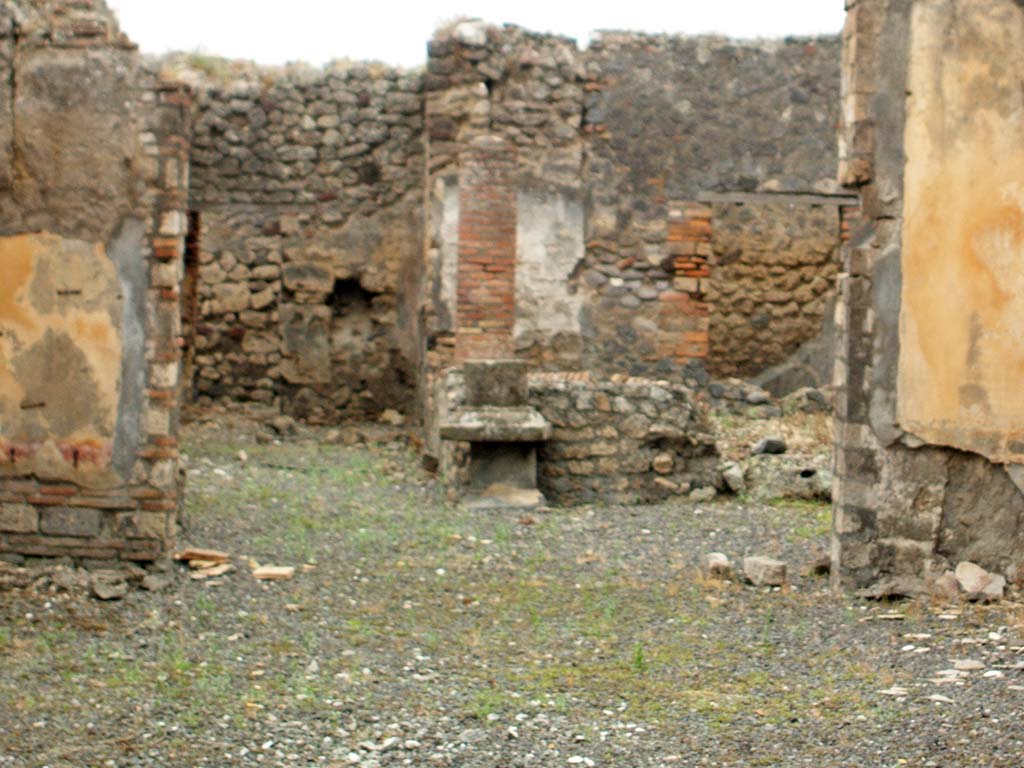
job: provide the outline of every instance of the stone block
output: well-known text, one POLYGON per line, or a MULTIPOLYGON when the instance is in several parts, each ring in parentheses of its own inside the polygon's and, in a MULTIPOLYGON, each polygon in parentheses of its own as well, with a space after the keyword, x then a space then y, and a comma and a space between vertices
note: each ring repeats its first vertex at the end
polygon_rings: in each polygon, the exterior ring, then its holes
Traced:
POLYGON ((160 540, 166 539, 168 515, 163 512, 132 512, 118 515, 116 525, 117 534, 129 538, 153 539, 160 540))
POLYGON ((516 408, 483 407, 456 413, 441 427, 441 438, 448 440, 483 442, 540 442, 548 439, 551 434, 551 426, 543 416, 533 408, 525 407, 516 408))
POLYGON ((787 445, 784 439, 776 437, 767 437, 760 440, 751 450, 751 455, 771 454, 775 455, 785 453, 787 449, 787 445))
POLYGON ((1006 580, 1002 575, 991 573, 970 561, 963 561, 958 564, 955 570, 954 577, 967 600, 987 602, 994 601, 1001 599, 1006 585, 1006 580))
POLYGON ((282 275, 285 288, 292 291, 303 291, 314 293, 329 294, 334 288, 334 277, 331 271, 319 265, 310 263, 290 263, 283 266, 282 275))
POLYGON ((724 553, 716 552, 702 554, 700 561, 701 572, 706 577, 712 578, 729 579, 733 577, 733 567, 730 560, 724 553))
POLYGON ((251 298, 251 305, 254 310, 262 310, 268 307, 276 301, 277 297, 276 293, 273 288, 268 288, 253 294, 251 298))
POLYGON ((210 303, 209 311, 214 314, 234 312, 240 312, 249 308, 251 299, 249 290, 247 285, 238 283, 224 283, 213 286, 212 291, 213 298, 210 303))
POLYGON ((467 404, 470 408, 481 406, 493 406, 512 407, 526 405, 528 396, 527 362, 518 360, 489 360, 465 362, 463 368, 466 390, 467 404))
POLYGON ((781 586, 785 584, 787 579, 787 567, 784 561, 761 556, 744 557, 743 569, 746 579, 756 586, 781 586))
POLYGON ((655 455, 651 463, 651 468, 659 474, 664 475, 671 473, 675 467, 675 457, 671 454, 666 452, 662 452, 655 455))
POLYGON ((266 264, 255 267, 251 272, 251 278, 257 280, 276 280, 281 273, 280 266, 273 264, 266 264))
POLYGON ((746 485, 744 472, 742 467, 735 462, 731 462, 723 468, 722 475, 723 481, 730 491, 736 494, 743 494, 746 490, 746 485))
POLYGON ((97 570, 90 575, 90 589, 93 596, 101 600, 120 600, 128 593, 129 585, 122 572, 113 570, 97 570))
POLYGON ((695 488, 688 493, 688 498, 691 502, 700 503, 705 503, 713 501, 717 495, 717 490, 712 486, 704 486, 702 487, 695 488))
POLYGON ((58 536, 77 537, 91 537, 98 536, 101 528, 102 512, 96 509, 57 506, 44 508, 41 512, 39 524, 39 530, 45 534, 58 536))
POLYGON ((35 533, 38 529, 38 512, 34 507, 24 504, 3 504, 0 508, 0 531, 20 533, 35 533))

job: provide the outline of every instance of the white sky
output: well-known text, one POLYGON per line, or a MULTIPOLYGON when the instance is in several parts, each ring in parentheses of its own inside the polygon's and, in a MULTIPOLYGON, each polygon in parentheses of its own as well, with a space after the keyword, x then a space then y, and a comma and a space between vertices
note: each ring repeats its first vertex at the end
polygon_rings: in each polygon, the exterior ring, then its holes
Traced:
POLYGON ((557 0, 436 0, 432 2, 361 0, 170 0, 107 0, 118 14, 123 30, 147 53, 161 53, 171 50, 197 51, 273 65, 298 60, 319 64, 335 58, 374 60, 413 67, 425 63, 425 43, 440 24, 459 16, 478 17, 494 23, 514 23, 532 30, 568 35, 584 46, 592 30, 611 29, 694 34, 714 32, 742 38, 837 33, 843 23, 843 0, 640 0, 608 2, 569 3, 557 0))

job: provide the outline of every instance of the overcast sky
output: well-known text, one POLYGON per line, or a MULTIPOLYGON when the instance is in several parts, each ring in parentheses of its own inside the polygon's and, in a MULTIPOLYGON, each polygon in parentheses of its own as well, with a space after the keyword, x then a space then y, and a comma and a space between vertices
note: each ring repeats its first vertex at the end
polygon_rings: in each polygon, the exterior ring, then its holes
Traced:
POLYGON ((171 50, 196 51, 271 64, 300 60, 320 64, 335 58, 372 59, 407 66, 417 66, 425 62, 425 44, 437 26, 456 17, 479 17, 494 23, 512 22, 536 31, 549 31, 575 37, 582 47, 593 30, 611 29, 694 34, 712 32, 743 38, 838 33, 843 22, 843 0, 646 0, 576 3, 553 0, 439 0, 425 2, 360 0, 176 0, 167 3, 152 0, 107 0, 118 14, 123 29, 147 53, 161 53, 171 50))

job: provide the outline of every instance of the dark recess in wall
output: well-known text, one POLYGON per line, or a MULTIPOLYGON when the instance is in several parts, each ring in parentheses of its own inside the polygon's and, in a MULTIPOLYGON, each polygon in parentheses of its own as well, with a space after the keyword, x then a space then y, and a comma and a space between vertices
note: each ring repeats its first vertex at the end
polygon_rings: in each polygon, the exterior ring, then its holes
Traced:
POLYGON ((373 299, 379 294, 366 290, 357 279, 335 279, 333 289, 326 302, 332 311, 332 316, 336 318, 357 314, 369 314, 373 299))
POLYGON ((182 352, 182 375, 181 380, 186 390, 182 395, 186 398, 190 396, 194 369, 196 326, 200 320, 198 291, 199 277, 200 230, 201 224, 199 211, 189 210, 187 217, 187 229, 184 258, 184 275, 181 292, 181 306, 183 347, 182 352))

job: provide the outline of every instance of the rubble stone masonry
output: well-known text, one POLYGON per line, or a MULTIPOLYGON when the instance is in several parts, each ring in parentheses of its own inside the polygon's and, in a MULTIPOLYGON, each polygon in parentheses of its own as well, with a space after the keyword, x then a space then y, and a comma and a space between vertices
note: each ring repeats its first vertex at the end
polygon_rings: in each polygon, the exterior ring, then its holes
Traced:
MULTIPOLYGON (((583 131, 587 137, 586 186, 588 191, 587 254, 582 272, 584 368, 682 378, 699 385, 686 362, 701 359, 717 376, 739 373, 737 362, 756 346, 761 370, 782 361, 821 330, 824 305, 814 297, 767 302, 768 285, 753 286, 738 265, 744 261, 759 272, 797 272, 804 239, 838 242, 838 227, 828 217, 805 212, 815 202, 835 211, 835 126, 838 118, 839 52, 837 39, 824 37, 765 42, 611 32, 602 34, 587 52, 583 131), (677 233, 685 225, 676 210, 705 205, 703 238, 681 254, 677 233), (753 235, 740 259, 735 238, 740 219, 746 235, 753 235), (797 307, 780 315, 772 310, 796 300, 797 307), (722 342, 724 333, 735 338, 742 351, 722 342), (695 256, 702 262, 686 265, 679 257, 695 256), (763 243, 767 232, 776 233, 770 243, 763 243)), ((791 283, 790 292, 819 276, 827 286, 836 267, 823 258, 806 265, 807 276, 773 275, 771 281, 791 283)), ((750 364, 741 373, 754 373, 750 364)))
POLYGON ((602 378, 585 373, 539 373, 530 377, 530 401, 553 426, 552 437, 540 446, 540 488, 549 500, 567 505, 600 501, 607 503, 656 503, 700 488, 712 488, 720 482, 719 457, 710 428, 691 391, 679 385, 660 380, 621 376, 602 378))
POLYGON ((830 37, 766 43, 608 32, 582 53, 568 38, 469 21, 443 28, 430 40, 425 72, 405 72, 384 66, 340 63, 316 70, 297 66, 272 70, 216 60, 186 60, 197 75, 191 199, 196 289, 187 299, 197 309, 186 338, 193 394, 201 400, 252 400, 271 403, 312 422, 371 416, 388 407, 411 412, 430 390, 428 379, 453 362, 460 327, 459 300, 468 294, 459 265, 473 171, 463 165, 475 140, 488 135, 516 152, 507 183, 514 192, 514 308, 509 351, 543 369, 681 376, 692 386, 707 383, 704 363, 715 375, 753 374, 784 361, 821 332, 836 266, 837 210, 845 201, 835 183, 839 41, 830 37), (688 246, 677 239, 695 214, 702 232, 688 246))
POLYGON ((439 31, 430 44, 425 82, 429 194, 426 327, 429 371, 449 365, 456 317, 460 182, 459 148, 488 133, 518 148, 518 199, 515 353, 543 369, 674 376, 699 386, 707 382, 701 363, 720 375, 755 373, 782 362, 822 331, 838 265, 839 208, 851 200, 835 183, 835 127, 838 117, 838 40, 827 38, 748 44, 723 39, 606 33, 584 53, 562 37, 466 21, 439 31))
MULTIPOLYGON (((707 355, 709 370, 718 377, 751 377, 788 358, 805 342, 819 333, 831 307, 839 266, 840 223, 838 206, 767 202, 758 206, 745 203, 717 203, 712 207, 714 272, 707 286, 708 301, 714 309, 710 318, 710 348, 707 355)), ((829 376, 816 384, 826 385, 832 380, 829 376)))
POLYGON ((214 61, 199 82, 192 152, 191 204, 197 221, 198 315, 194 336, 194 391, 199 400, 249 400, 279 404, 283 410, 316 423, 372 416, 387 408, 412 409, 419 347, 417 325, 422 244, 423 125, 422 76, 379 65, 335 64, 321 70, 298 67, 276 70, 214 61))
MULTIPOLYGON (((550 502, 567 505, 595 502, 626 504, 659 502, 702 489, 706 493, 721 483, 719 457, 704 406, 687 387, 666 381, 620 375, 606 377, 586 372, 537 372, 529 374, 527 404, 536 409, 552 426, 551 437, 538 444, 538 486, 550 502)), ((438 459, 440 473, 455 493, 469 484, 469 444, 445 439, 430 452, 438 459)), ((443 422, 467 405, 467 388, 461 366, 446 368, 436 380, 439 420, 443 422)))

